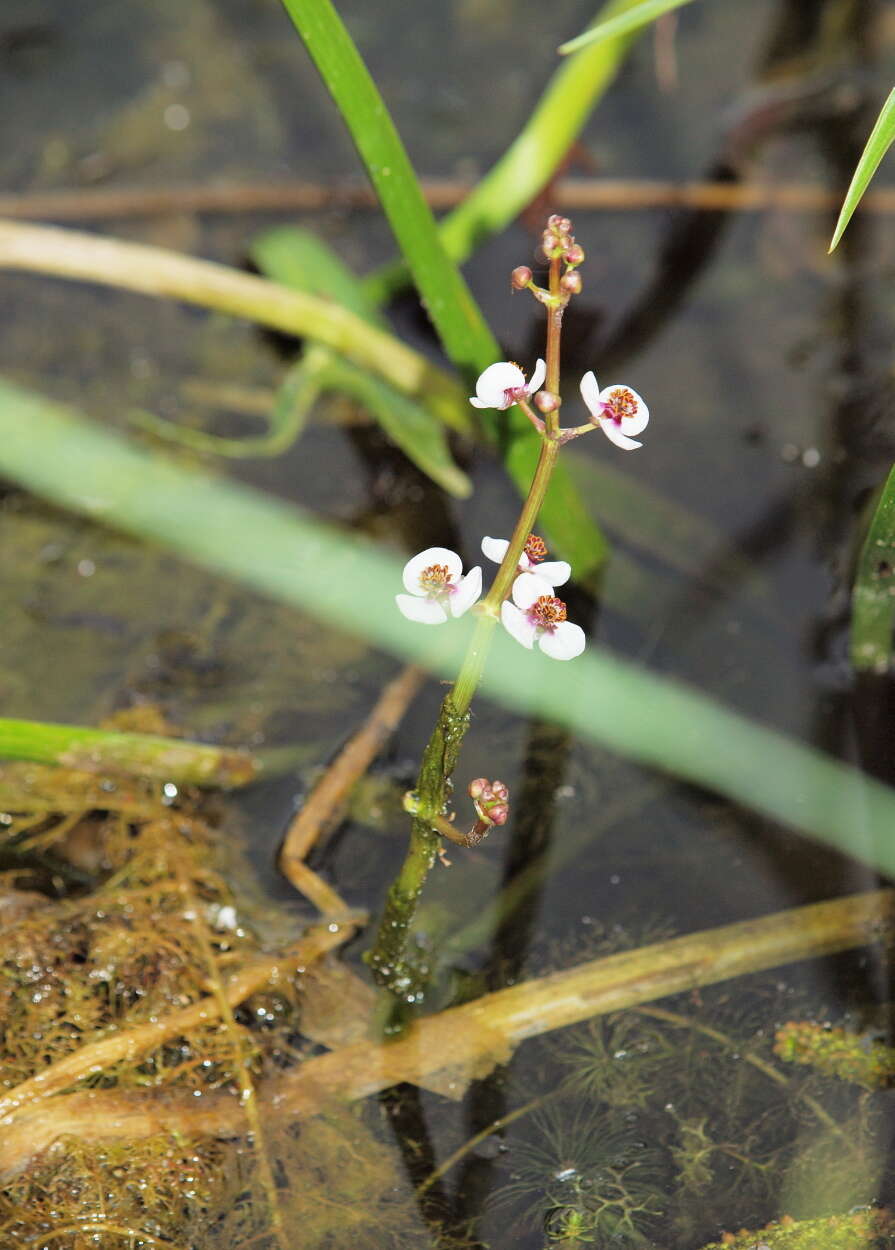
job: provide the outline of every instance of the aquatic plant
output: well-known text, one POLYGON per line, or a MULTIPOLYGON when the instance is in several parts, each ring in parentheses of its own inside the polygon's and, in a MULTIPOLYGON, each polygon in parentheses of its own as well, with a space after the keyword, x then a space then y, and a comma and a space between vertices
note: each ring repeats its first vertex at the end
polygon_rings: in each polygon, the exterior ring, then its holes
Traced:
MULTIPOLYGON (((496 362, 481 372, 471 404, 478 408, 518 408, 538 433, 540 448, 537 465, 512 535, 505 545, 487 537, 482 544, 492 556, 501 551, 500 566, 490 589, 476 610, 476 627, 424 754, 410 808, 413 818, 409 849, 387 898, 374 945, 366 956, 376 981, 393 996, 394 1006, 420 1003, 424 992, 425 972, 410 956, 410 930, 426 877, 437 857, 439 836, 454 818, 446 811, 452 776, 469 721, 470 706, 483 672, 494 627, 499 619, 511 636, 529 650, 536 644, 552 660, 571 661, 583 652, 586 638, 581 627, 567 620, 566 607, 545 574, 533 571, 546 553, 545 543, 533 533, 562 445, 601 427, 616 445, 630 451, 642 445, 629 436, 644 430, 650 417, 646 406, 633 389, 619 385, 599 391, 593 373, 584 374, 580 389, 591 419, 577 426, 560 426, 561 323, 569 301, 583 289, 579 269, 586 257, 568 218, 555 214, 549 218, 541 240, 541 253, 549 265, 547 287, 537 286, 527 265, 513 269, 512 288, 528 292, 546 309, 546 360, 539 358, 529 379, 514 362, 496 362)), ((444 548, 430 548, 413 557, 403 569, 406 594, 395 596, 401 614, 428 624, 442 623, 471 609, 481 590, 481 569, 477 566, 463 579, 459 555, 444 548)), ((565 561, 552 566, 565 580, 568 575, 565 561)), ((389 1027, 400 1027, 403 1011, 389 1027)))

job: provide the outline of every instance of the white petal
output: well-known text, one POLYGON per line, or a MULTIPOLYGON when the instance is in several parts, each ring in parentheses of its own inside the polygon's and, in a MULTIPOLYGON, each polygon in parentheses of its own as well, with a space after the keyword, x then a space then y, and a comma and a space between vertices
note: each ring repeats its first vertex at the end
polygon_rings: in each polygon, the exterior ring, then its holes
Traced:
POLYGON ((586 638, 584 632, 578 625, 565 621, 558 624, 552 632, 546 631, 541 633, 538 640, 541 650, 550 657, 559 660, 568 660, 576 657, 581 654, 585 647, 586 638))
POLYGON ((528 620, 527 615, 506 600, 501 606, 501 620, 507 630, 513 638, 529 649, 532 649, 535 637, 536 627, 528 620))
POLYGON ((492 406, 483 402, 477 398, 470 397, 469 401, 471 405, 479 409, 485 409, 492 406))
POLYGON ((566 561, 546 561, 534 567, 532 571, 555 587, 563 585, 567 582, 571 574, 571 567, 566 561))
POLYGON ((634 416, 622 418, 621 427, 625 434, 631 436, 637 435, 645 429, 649 421, 649 409, 639 394, 630 387, 623 384, 615 384, 612 386, 603 388, 599 395, 599 402, 608 402, 613 391, 620 389, 628 391, 635 401, 636 407, 636 412, 634 416))
POLYGON ((476 566, 464 577, 459 582, 457 588, 451 595, 448 601, 451 615, 456 618, 464 614, 479 599, 482 589, 482 572, 480 567, 476 566))
POLYGON ((521 574, 515 579, 512 590, 512 598, 517 607, 524 611, 531 607, 545 592, 543 579, 532 573, 528 572, 521 574))
POLYGON ((580 392, 583 400, 592 416, 602 417, 602 411, 600 407, 600 392, 594 372, 590 371, 582 377, 580 384, 580 392))
POLYGON ((496 563, 501 563, 509 545, 508 540, 486 537, 482 539, 481 548, 484 555, 490 560, 496 563))
POLYGON ((546 375, 546 364, 544 360, 539 358, 536 363, 535 368, 529 381, 527 387, 529 394, 533 394, 540 389, 544 382, 546 375))
POLYGON ((525 382, 524 376, 520 368, 512 362, 498 362, 488 367, 479 377, 476 384, 476 394, 483 407, 502 409, 509 407, 505 392, 524 386, 525 382))
POLYGON ((600 427, 606 435, 614 444, 623 449, 629 450, 641 447, 642 443, 630 438, 623 434, 613 420, 605 419, 600 422, 600 427))
POLYGON ((539 597, 546 595, 552 597, 554 594, 554 585, 546 579, 541 573, 539 569, 531 571, 530 576, 534 577, 540 583, 539 597))
POLYGON ((440 603, 433 600, 417 597, 410 595, 399 594, 394 597, 400 611, 406 618, 420 623, 431 624, 437 624, 444 623, 448 618, 447 613, 440 603))
POLYGON ((406 590, 413 595, 423 596, 425 592, 420 585, 420 575, 429 567, 436 564, 447 566, 450 581, 455 583, 462 573, 462 562, 460 556, 449 549, 438 547, 431 547, 419 553, 408 561, 403 570, 403 582, 406 590))

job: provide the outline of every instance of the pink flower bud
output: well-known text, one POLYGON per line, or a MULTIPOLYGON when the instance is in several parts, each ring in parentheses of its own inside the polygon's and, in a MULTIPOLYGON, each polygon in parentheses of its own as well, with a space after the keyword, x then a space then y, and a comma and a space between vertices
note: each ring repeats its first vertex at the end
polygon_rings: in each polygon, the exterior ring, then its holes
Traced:
POLYGON ((468 795, 475 800, 481 798, 489 787, 489 783, 487 779, 483 778, 479 778, 470 782, 468 786, 468 795))
POLYGON ((566 251, 564 255, 564 259, 568 265, 574 266, 578 266, 584 261, 585 257, 584 249, 578 244, 573 242, 571 246, 566 251))
POLYGON ((582 280, 580 274, 577 270, 573 270, 564 274, 560 280, 560 289, 564 295, 571 296, 580 294, 582 287, 582 280))
POLYGON ((495 825, 503 825, 508 818, 509 812, 509 805, 499 803, 490 807, 488 811, 488 819, 495 825))
POLYGON ((508 787, 502 781, 496 780, 491 785, 492 792, 496 798, 503 800, 507 800, 509 795, 508 787))
POLYGON ((569 218, 558 214, 553 214, 548 219, 547 228, 559 234, 568 234, 572 228, 572 224, 569 218))
POLYGON ((532 270, 526 266, 518 266, 511 272, 511 285, 516 290, 524 290, 532 280, 532 270))
POLYGON ((545 390, 541 390, 534 396, 534 403, 542 413, 546 414, 556 411, 560 406, 561 401, 559 396, 551 392, 545 390))

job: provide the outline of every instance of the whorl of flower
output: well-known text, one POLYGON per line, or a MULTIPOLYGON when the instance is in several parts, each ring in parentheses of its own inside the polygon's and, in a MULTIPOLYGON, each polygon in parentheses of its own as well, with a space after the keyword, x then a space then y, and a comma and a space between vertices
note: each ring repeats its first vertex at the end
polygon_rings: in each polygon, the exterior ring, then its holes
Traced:
POLYGON ((536 641, 543 652, 553 659, 568 660, 580 655, 585 645, 585 636, 582 628, 566 620, 566 604, 551 594, 544 594, 544 581, 531 573, 523 573, 515 580, 512 590, 512 602, 506 600, 501 607, 501 619, 506 629, 516 640, 531 650, 536 641))
MULTIPOLYGON (((551 593, 554 587, 563 585, 569 579, 571 572, 570 565, 564 561, 545 561, 546 546, 538 536, 530 534, 522 551, 518 565, 519 573, 530 573, 538 577, 545 585, 545 593, 551 593)), ((481 544, 482 553, 491 561, 501 564, 509 545, 508 540, 488 537, 484 537, 481 544)))
POLYGON ((591 421, 600 427, 606 435, 615 445, 627 450, 638 448, 643 445, 632 437, 646 428, 649 420, 649 410, 642 398, 632 388, 618 384, 599 389, 594 373, 590 371, 583 376, 580 385, 581 395, 590 413, 591 421))
POLYGON ((538 359, 530 380, 526 383, 524 374, 518 365, 513 362, 499 362, 491 365, 480 375, 476 383, 476 396, 470 398, 469 402, 476 408, 505 410, 521 400, 525 400, 539 390, 546 376, 546 364, 544 360, 538 359))
POLYGON ((419 553, 408 561, 403 570, 403 582, 408 594, 396 594, 396 603, 402 614, 409 619, 426 624, 438 624, 463 615, 481 596, 482 583, 481 567, 475 566, 464 578, 461 557, 449 549, 433 546, 419 553))

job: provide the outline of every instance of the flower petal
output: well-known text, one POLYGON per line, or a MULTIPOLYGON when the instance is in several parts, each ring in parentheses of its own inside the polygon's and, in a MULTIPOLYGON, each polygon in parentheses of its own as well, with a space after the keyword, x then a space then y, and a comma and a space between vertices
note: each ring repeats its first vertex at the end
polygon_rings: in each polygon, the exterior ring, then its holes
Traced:
POLYGON ((508 540, 491 538, 486 536, 482 539, 481 548, 484 555, 490 560, 496 563, 501 563, 509 545, 508 540))
POLYGON ((413 595, 424 596, 425 592, 420 585, 420 577, 426 568, 437 564, 447 566, 450 582, 456 582, 462 573, 462 560, 456 553, 443 547, 430 547, 411 558, 403 569, 403 582, 406 590, 413 595))
POLYGON ((449 607, 452 616, 456 618, 464 614, 480 597, 482 589, 482 572, 480 567, 476 566, 464 577, 459 581, 457 588, 449 598, 449 607))
POLYGON ((509 602, 505 601, 501 608, 501 619, 503 624, 512 637, 528 649, 532 649, 536 632, 536 628, 528 619, 527 615, 509 602))
POLYGON ((516 606, 524 611, 531 607, 545 592, 543 579, 530 572, 520 574, 515 580, 512 589, 512 598, 516 606))
POLYGON ((519 366, 512 362, 498 362, 488 367, 479 377, 476 383, 476 395, 480 402, 477 406, 503 410, 511 405, 507 402, 506 392, 524 386, 525 378, 519 366))
POLYGON ((577 625, 567 621, 559 623, 552 631, 545 631, 541 633, 538 640, 541 650, 550 657, 559 660, 567 660, 577 657, 585 648, 586 638, 583 630, 577 625))
POLYGON ((486 409, 492 406, 487 404, 475 397, 470 397, 469 400, 470 404, 478 409, 486 409))
POLYGON ((406 618, 420 623, 431 624, 442 624, 449 618, 443 606, 434 600, 422 598, 411 595, 397 594, 394 599, 400 611, 406 618))
POLYGON ((534 567, 532 571, 555 587, 564 585, 568 580, 571 574, 571 567, 566 561, 545 561, 534 567))
POLYGON ((623 449, 630 450, 641 447, 642 443, 630 438, 623 434, 613 420, 605 419, 599 422, 601 428, 604 433, 614 444, 623 449))
POLYGON ((592 417, 599 417, 603 414, 600 405, 600 391, 594 372, 590 371, 582 377, 580 384, 580 394, 592 417))
POLYGON ((532 395, 540 389, 544 382, 546 375, 546 364, 544 360, 539 358, 527 386, 530 395, 532 395))
POLYGON ((622 418, 621 427, 624 433, 629 436, 637 435, 645 429, 649 421, 649 411, 648 407, 640 395, 629 386, 622 384, 615 384, 601 390, 599 396, 600 403, 608 401, 613 391, 622 390, 629 392, 635 402, 636 412, 634 416, 622 418))

